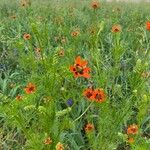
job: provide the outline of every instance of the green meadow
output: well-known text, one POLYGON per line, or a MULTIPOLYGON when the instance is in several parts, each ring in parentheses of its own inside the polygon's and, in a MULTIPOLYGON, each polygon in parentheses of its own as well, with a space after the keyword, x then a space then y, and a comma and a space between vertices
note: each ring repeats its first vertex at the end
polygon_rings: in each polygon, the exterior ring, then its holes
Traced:
POLYGON ((103 0, 0 0, 0 150, 149 150, 150 144, 150 3, 139 3, 107 2, 103 0))

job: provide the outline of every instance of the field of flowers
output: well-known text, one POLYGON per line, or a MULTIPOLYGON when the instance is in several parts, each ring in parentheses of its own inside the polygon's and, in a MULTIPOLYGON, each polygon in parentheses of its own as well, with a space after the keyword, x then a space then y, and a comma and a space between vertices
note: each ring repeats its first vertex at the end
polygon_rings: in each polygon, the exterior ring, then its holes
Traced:
POLYGON ((0 150, 149 150, 150 146, 150 52, 150 4, 116 3, 107 3, 103 1, 92 0, 0 0, 0 104, 0 150))

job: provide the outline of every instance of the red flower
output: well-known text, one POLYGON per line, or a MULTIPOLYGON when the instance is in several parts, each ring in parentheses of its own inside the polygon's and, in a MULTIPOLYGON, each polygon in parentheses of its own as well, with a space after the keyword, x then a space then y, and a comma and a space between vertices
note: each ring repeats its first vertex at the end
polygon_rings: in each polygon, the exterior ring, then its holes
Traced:
POLYGON ((75 61, 75 64, 70 66, 70 71, 73 72, 75 78, 79 77, 90 78, 90 76, 89 72, 91 69, 86 66, 88 62, 84 60, 82 60, 80 56, 78 56, 75 61))
POLYGON ((59 142, 58 144, 57 142, 56 149, 57 150, 64 150, 64 145, 59 142))
POLYGON ((30 94, 34 92, 35 92, 36 88, 34 84, 30 83, 27 83, 29 84, 25 87, 24 91, 25 89, 26 94, 30 94))
POLYGON ((31 37, 31 35, 26 33, 23 35, 23 37, 25 40, 29 40, 31 37))
POLYGON ((105 101, 106 100, 106 96, 103 90, 104 89, 95 89, 89 88, 87 89, 83 92, 83 95, 90 100, 92 100, 93 102, 93 100, 100 103, 105 101))
POLYGON ((150 21, 147 21, 146 24, 146 30, 149 30, 150 32, 150 21))
POLYGON ((83 93, 84 96, 90 100, 94 100, 93 93, 94 95, 94 90, 91 88, 87 88, 89 89, 86 89, 83 93))
POLYGON ((134 139, 135 138, 130 137, 128 140, 129 143, 131 144, 135 142, 134 139))
POLYGON ((17 102, 18 101, 22 100, 22 96, 21 95, 17 95, 16 98, 17 102))
POLYGON ((44 144, 47 145, 48 145, 52 144, 52 141, 50 137, 48 137, 48 138, 44 140, 44 144))
POLYGON ((21 6, 24 7, 28 6, 29 4, 30 6, 30 1, 28 0, 22 0, 21 2, 21 6))
POLYGON ((103 89, 97 89, 95 90, 94 91, 94 96, 93 96, 96 102, 100 102, 100 103, 105 101, 106 97, 106 96, 103 89))
POLYGON ((76 37, 81 33, 78 31, 72 31, 71 34, 72 37, 76 37))
POLYGON ((91 6, 93 9, 98 9, 100 6, 100 4, 97 0, 93 0, 95 1, 92 1, 91 6))
POLYGON ((132 125, 130 125, 127 130, 127 134, 134 134, 132 135, 137 134, 138 130, 138 126, 134 124, 132 125))
POLYGON ((112 26, 112 30, 110 30, 114 33, 120 32, 121 31, 121 27, 118 23, 117 25, 112 26))
POLYGON ((92 132, 94 129, 94 125, 90 123, 88 123, 87 125, 86 123, 85 130, 87 132, 92 132))
POLYGON ((65 55, 65 52, 63 48, 61 48, 58 53, 59 56, 62 57, 65 55))

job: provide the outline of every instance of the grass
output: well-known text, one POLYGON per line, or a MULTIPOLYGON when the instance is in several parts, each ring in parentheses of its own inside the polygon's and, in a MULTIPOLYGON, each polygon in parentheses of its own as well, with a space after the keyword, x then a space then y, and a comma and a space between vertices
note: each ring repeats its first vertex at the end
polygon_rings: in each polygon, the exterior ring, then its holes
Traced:
POLYGON ((94 9, 90 0, 70 0, 52 1, 45 0, 17 1, 3 0, 0 4, 1 11, 0 16, 0 102, 0 149, 9 150, 21 149, 34 150, 111 150, 149 150, 150 127, 149 106, 150 91, 149 80, 150 74, 149 70, 150 60, 150 31, 146 29, 145 23, 150 21, 149 4, 141 3, 107 3, 102 1, 96 4, 97 8, 94 9))

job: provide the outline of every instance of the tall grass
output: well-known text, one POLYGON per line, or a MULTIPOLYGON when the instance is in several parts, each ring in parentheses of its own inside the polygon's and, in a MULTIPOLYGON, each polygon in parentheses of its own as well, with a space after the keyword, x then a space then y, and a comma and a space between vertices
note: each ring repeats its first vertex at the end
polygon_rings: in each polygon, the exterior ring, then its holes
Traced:
POLYGON ((18 1, 2 0, 0 4, 1 9, 0 22, 0 69, 1 73, 0 84, 0 149, 28 149, 41 150, 45 149, 58 150, 64 149, 77 150, 124 150, 128 149, 135 150, 148 150, 150 133, 149 122, 149 105, 150 91, 149 80, 150 74, 149 70, 150 46, 150 31, 146 30, 145 23, 150 20, 149 8, 148 4, 138 4, 110 3, 100 2, 100 7, 93 9, 90 0, 65 0, 59 1, 37 0, 26 1, 25 6, 22 6, 25 1, 18 1), (83 94, 86 89, 92 89, 93 93, 98 89, 103 91, 105 95, 105 99, 101 101, 92 100, 87 96, 83 94), (72 64, 80 75, 82 69, 88 67, 91 69, 90 73, 91 78, 77 77, 69 69, 72 64), (77 55, 89 64, 78 67, 76 61, 77 55), (130 125, 136 125, 139 129, 133 134, 128 132, 130 125), (119 25, 122 29, 118 32, 112 32, 113 25, 119 25), (32 38, 25 37, 25 34, 29 34, 32 38), (87 124, 92 127, 87 128, 87 124))

